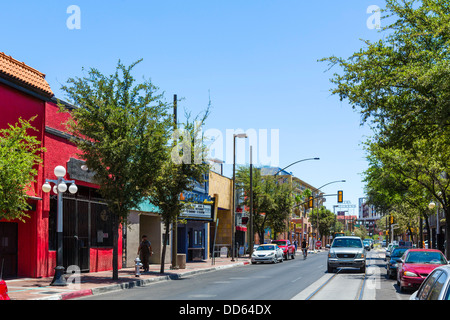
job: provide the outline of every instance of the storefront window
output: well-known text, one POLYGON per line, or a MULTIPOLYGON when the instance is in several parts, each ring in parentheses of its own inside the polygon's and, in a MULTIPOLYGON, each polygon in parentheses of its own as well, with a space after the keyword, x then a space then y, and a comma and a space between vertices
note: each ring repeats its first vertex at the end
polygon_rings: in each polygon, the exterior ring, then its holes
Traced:
POLYGON ((113 246, 113 240, 112 221, 110 212, 107 210, 107 206, 103 204, 91 203, 91 246, 96 247, 108 247, 113 246))
MULTIPOLYGON (((80 186, 76 194, 65 193, 63 198, 64 208, 64 238, 83 237, 84 241, 82 246, 95 247, 113 247, 112 220, 106 204, 102 203, 102 198, 96 189, 80 186)), ((57 195, 50 195, 50 207, 48 223, 48 238, 49 250, 57 250, 57 195)))

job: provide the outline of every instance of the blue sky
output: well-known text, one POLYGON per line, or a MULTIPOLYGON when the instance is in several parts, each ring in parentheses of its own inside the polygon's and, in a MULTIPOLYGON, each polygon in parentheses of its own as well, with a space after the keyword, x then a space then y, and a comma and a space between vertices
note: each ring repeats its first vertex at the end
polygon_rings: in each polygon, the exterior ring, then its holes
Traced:
MULTIPOLYGON (((332 181, 346 179, 346 183, 332 184, 322 190, 329 194, 343 189, 345 199, 357 205, 359 197, 363 196, 362 172, 368 167, 360 144, 371 132, 367 126, 360 127, 360 116, 346 102, 330 94, 332 71, 326 73, 327 65, 316 60, 333 55, 347 57, 364 45, 360 39, 377 40, 381 34, 365 25, 370 15, 366 11, 370 5, 384 6, 384 0, 331 0, 315 1, 293 0, 230 0, 226 1, 206 0, 83 1, 71 0, 26 1, 18 0, 0 4, 0 50, 46 74, 48 81, 57 97, 65 98, 59 87, 70 77, 83 76, 82 68, 94 67, 107 74, 112 73, 120 58, 126 65, 143 58, 135 70, 135 79, 148 78, 164 92, 167 100, 172 101, 174 93, 185 99, 179 105, 181 117, 182 108, 186 108, 196 114, 205 109, 211 97, 212 112, 204 129, 213 128, 225 133, 227 129, 279 130, 279 166, 284 167, 297 160, 320 156, 320 161, 303 162, 288 168, 294 175, 317 187, 332 181), (66 12, 69 5, 77 5, 80 9, 81 29, 70 30, 65 23, 71 15, 66 12)), ((336 197, 329 197, 326 203, 330 210, 336 202, 336 197)), ((224 175, 232 176, 231 164, 225 164, 224 175)), ((349 212, 357 214, 357 208, 349 212)))

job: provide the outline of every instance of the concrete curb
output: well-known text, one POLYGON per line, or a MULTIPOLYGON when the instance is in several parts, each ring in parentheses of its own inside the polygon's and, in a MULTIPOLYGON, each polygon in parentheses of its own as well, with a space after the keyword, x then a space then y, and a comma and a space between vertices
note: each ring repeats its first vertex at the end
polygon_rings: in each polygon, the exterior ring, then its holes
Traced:
POLYGON ((250 263, 246 261, 244 262, 240 262, 233 264, 219 266, 195 270, 189 271, 183 273, 179 273, 145 279, 139 279, 125 283, 110 285, 91 289, 87 289, 66 293, 57 294, 42 298, 37 298, 32 300, 68 300, 81 297, 101 294, 138 287, 145 286, 155 282, 180 279, 187 276, 230 268, 235 267, 247 265, 250 263))

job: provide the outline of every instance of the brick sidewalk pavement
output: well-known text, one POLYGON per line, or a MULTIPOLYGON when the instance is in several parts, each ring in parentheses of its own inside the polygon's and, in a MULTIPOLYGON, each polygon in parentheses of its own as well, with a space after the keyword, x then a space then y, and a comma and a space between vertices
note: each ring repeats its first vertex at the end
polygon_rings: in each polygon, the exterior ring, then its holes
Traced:
POLYGON ((171 270, 169 264, 165 264, 165 274, 159 273, 160 269, 160 265, 150 265, 150 272, 141 273, 140 277, 135 277, 135 268, 124 268, 119 270, 119 279, 116 281, 112 280, 112 271, 108 271, 92 273, 81 273, 78 283, 63 287, 50 286, 53 277, 45 278, 24 278, 9 280, 5 280, 8 287, 8 293, 11 300, 66 300, 88 295, 92 295, 146 285, 156 281, 161 281, 180 278, 189 275, 232 267, 241 266, 249 264, 249 258, 240 258, 233 262, 228 258, 216 258, 214 266, 210 259, 198 262, 188 262, 185 269, 171 270))

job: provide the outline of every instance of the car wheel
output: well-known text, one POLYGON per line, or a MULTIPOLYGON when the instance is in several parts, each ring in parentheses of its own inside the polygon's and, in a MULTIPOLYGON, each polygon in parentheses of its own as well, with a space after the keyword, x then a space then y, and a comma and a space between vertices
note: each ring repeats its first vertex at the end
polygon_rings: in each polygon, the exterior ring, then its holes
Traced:
POLYGON ((361 267, 360 270, 361 273, 365 273, 366 267, 364 266, 365 267, 361 267))
POLYGON ((329 265, 327 265, 327 269, 328 273, 333 273, 334 272, 334 268, 329 265))

